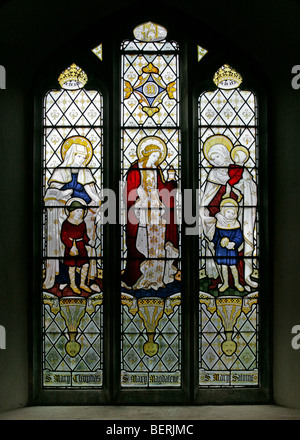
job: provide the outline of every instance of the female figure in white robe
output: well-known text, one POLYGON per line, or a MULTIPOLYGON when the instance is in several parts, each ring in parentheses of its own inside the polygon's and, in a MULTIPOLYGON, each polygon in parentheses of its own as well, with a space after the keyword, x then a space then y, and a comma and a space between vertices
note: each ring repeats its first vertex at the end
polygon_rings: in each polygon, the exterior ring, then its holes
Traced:
MULTIPOLYGON (((234 146, 228 137, 221 135, 213 135, 205 141, 203 148, 205 156, 212 168, 209 172, 201 193, 200 206, 200 227, 207 243, 206 255, 210 257, 214 257, 215 252, 212 243, 216 225, 216 213, 220 211, 220 202, 226 197, 237 198, 236 194, 232 190, 229 194, 225 191, 230 178, 228 170, 233 163, 231 152, 234 146)), ((242 175, 239 181, 235 186, 242 196, 241 208, 239 212, 238 220, 242 227, 244 241, 242 250, 244 259, 244 271, 243 276, 246 284, 245 289, 256 288, 258 284, 251 277, 253 270, 253 262, 252 258, 255 252, 254 235, 254 231, 256 215, 257 197, 257 186, 248 170, 244 167, 242 175)), ((215 263, 213 258, 208 258, 206 266, 206 274, 209 278, 216 279, 220 276, 220 269, 215 263)))
MULTIPOLYGON (((75 136, 68 139, 63 143, 62 150, 62 162, 60 166, 55 169, 48 183, 48 187, 45 194, 44 199, 47 210, 47 256, 55 258, 49 258, 46 263, 46 272, 43 284, 45 289, 51 289, 54 285, 59 274, 59 260, 64 254, 64 246, 61 240, 61 226, 67 216, 65 211, 65 207, 68 200, 74 197, 84 200, 88 207, 88 212, 86 216, 87 232, 90 239, 90 243, 94 243, 95 239, 95 220, 101 203, 99 195, 96 190, 95 180, 91 172, 86 166, 91 159, 93 152, 91 144, 86 138, 79 136, 75 136)), ((91 281, 97 276, 96 259, 91 261, 88 278, 91 281)), ((95 257, 95 250, 93 246, 88 246, 88 253, 90 257, 95 257)), ((61 284, 61 289, 65 287, 65 284, 61 284)), ((93 288, 98 291, 97 287, 93 288)))

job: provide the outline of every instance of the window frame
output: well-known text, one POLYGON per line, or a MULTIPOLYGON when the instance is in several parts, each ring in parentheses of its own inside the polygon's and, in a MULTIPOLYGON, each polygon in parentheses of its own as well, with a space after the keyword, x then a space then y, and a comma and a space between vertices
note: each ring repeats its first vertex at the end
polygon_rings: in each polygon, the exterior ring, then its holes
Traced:
POLYGON ((260 295, 260 315, 263 319, 260 325, 259 348, 261 383, 258 388, 199 389, 198 382, 198 327, 198 310, 195 303, 199 288, 198 271, 191 272, 192 261, 198 261, 198 236, 188 236, 184 234, 185 223, 182 227, 182 272, 183 276, 182 305, 182 360, 187 360, 182 372, 182 385, 180 389, 127 390, 120 387, 120 344, 121 338, 120 289, 120 278, 115 276, 115 270, 120 271, 121 249, 120 240, 121 226, 117 224, 106 224, 103 229, 104 243, 103 255, 104 273, 104 352, 104 381, 102 390, 41 390, 41 338, 39 334, 41 327, 41 241, 42 197, 41 150, 43 131, 42 123, 43 97, 51 88, 58 89, 57 78, 63 70, 74 62, 86 72, 90 80, 85 88, 99 90, 103 96, 103 133, 104 137, 103 152, 103 187, 113 189, 117 195, 119 190, 121 141, 120 136, 120 96, 121 42, 126 39, 133 39, 133 27, 149 20, 142 13, 124 20, 122 13, 99 21, 99 26, 82 38, 82 33, 70 44, 65 44, 54 57, 55 62, 49 57, 35 76, 34 97, 34 147, 33 168, 34 172, 33 231, 33 259, 32 308, 30 314, 30 334, 32 359, 30 365, 30 403, 35 404, 149 404, 169 404, 268 403, 271 399, 271 337, 270 332, 271 300, 271 266, 269 258, 270 248, 268 237, 269 228, 268 209, 269 180, 268 169, 267 132, 267 87, 258 67, 253 60, 242 54, 241 49, 219 51, 219 42, 222 41, 222 47, 228 47, 217 33, 210 39, 206 25, 189 16, 185 16, 180 12, 183 27, 176 27, 178 12, 163 9, 153 20, 169 30, 167 39, 174 39, 179 44, 180 52, 179 66, 180 76, 180 115, 182 172, 182 188, 198 188, 198 98, 200 93, 214 87, 212 80, 214 73, 225 63, 231 65, 244 76, 243 89, 251 90, 258 98, 258 130, 260 150, 259 185, 259 209, 263 214, 260 219, 260 234, 263 239, 260 244, 260 266, 264 268, 260 276, 260 292, 267 292, 260 295), (196 50, 199 43, 209 50, 198 63, 196 50), (101 42, 103 46, 103 61, 99 60, 92 51, 101 42), (191 150, 183 146, 192 146, 191 150))
MULTIPOLYGON (((212 79, 214 74, 223 64, 229 64, 242 75, 243 79, 241 89, 251 91, 257 99, 257 130, 259 163, 258 168, 258 212, 262 214, 259 219, 260 242, 259 247, 259 255, 260 272, 258 305, 259 309, 258 317, 259 321, 258 346, 258 367, 260 374, 259 386, 251 388, 242 387, 232 388, 220 388, 216 387, 198 388, 198 369, 194 376, 195 387, 194 392, 194 403, 203 404, 230 403, 266 403, 272 399, 272 380, 270 368, 272 355, 271 347, 270 322, 270 316, 272 309, 269 304, 272 300, 270 279, 271 271, 269 255, 270 255, 268 206, 269 194, 269 185, 267 135, 267 87, 262 80, 263 76, 258 66, 249 57, 238 52, 228 54, 216 51, 211 57, 207 54, 200 62, 197 71, 206 79, 194 83, 193 96, 193 134, 194 154, 198 154, 198 100, 201 93, 217 89, 212 79), (202 67, 203 71, 199 72, 202 67)), ((194 157, 194 184, 198 185, 198 158, 194 157)), ((194 337, 195 344, 199 325, 198 309, 194 317, 196 323, 194 337)), ((195 365, 199 365, 199 348, 196 343, 194 347, 195 359, 195 365)), ((199 282, 197 276, 194 281, 195 290, 199 282)), ((195 247, 198 251, 198 243, 196 242, 195 247)), ((196 259, 199 254, 195 254, 196 259)))

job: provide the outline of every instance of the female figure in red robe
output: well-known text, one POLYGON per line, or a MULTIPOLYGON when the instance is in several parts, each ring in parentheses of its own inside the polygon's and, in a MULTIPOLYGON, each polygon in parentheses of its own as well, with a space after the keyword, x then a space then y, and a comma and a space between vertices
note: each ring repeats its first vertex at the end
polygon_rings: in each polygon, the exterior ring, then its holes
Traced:
POLYGON ((125 199, 127 204, 126 240, 127 254, 126 267, 122 275, 122 284, 125 288, 136 291, 140 289, 145 290, 153 289, 156 291, 173 282, 177 269, 176 260, 179 256, 178 245, 178 234, 174 209, 177 183, 174 179, 174 171, 169 170, 168 175, 169 180, 165 181, 160 165, 166 157, 166 146, 162 139, 153 136, 145 138, 140 142, 137 150, 138 160, 130 167, 127 176, 125 199))

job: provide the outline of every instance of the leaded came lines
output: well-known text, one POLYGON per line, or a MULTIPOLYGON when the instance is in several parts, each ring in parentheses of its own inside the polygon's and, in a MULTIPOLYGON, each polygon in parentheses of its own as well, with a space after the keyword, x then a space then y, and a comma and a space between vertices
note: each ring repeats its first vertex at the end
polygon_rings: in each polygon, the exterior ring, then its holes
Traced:
POLYGON ((257 104, 255 95, 249 91, 241 90, 242 77, 228 65, 223 65, 214 76, 214 81, 217 87, 214 91, 203 92, 199 97, 198 113, 199 159, 199 183, 200 187, 199 208, 200 219, 199 244, 199 387, 223 387, 258 386, 259 382, 258 367, 258 348, 259 315, 258 308, 259 292, 258 165, 257 104))
POLYGON ((98 91, 88 90, 84 88, 88 78, 79 66, 73 64, 64 71, 58 79, 62 89, 49 91, 44 98, 43 193, 43 289, 42 293, 43 311, 43 369, 42 388, 102 388, 103 380, 103 312, 102 308, 103 296, 103 270, 102 263, 103 233, 100 220, 101 192, 103 185, 102 156, 103 134, 103 107, 102 96, 98 91))
POLYGON ((173 219, 175 205, 169 203, 159 196, 159 190, 176 191, 180 184, 180 151, 179 106, 178 93, 179 89, 178 48, 176 44, 165 41, 152 41, 166 32, 158 26, 150 22, 141 26, 136 34, 148 39, 144 42, 136 40, 124 42, 122 46, 121 100, 121 170, 124 186, 122 210, 125 222, 121 235, 122 281, 121 291, 122 317, 121 340, 121 387, 177 387, 181 385, 181 307, 180 232, 173 219), (126 220, 132 204, 137 218, 137 226, 126 220), (140 196, 132 201, 128 198, 129 194, 136 192, 140 196), (170 217, 170 222, 166 222, 166 212, 170 217))

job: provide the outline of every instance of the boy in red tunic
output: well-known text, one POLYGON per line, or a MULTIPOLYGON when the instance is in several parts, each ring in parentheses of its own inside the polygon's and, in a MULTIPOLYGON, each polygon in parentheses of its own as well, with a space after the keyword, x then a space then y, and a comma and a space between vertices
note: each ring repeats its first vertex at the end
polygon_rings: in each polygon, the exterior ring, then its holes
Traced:
POLYGON ((84 221, 84 217, 86 213, 86 206, 77 199, 72 201, 66 208, 69 214, 67 219, 63 222, 61 232, 61 239, 65 246, 64 264, 69 267, 70 286, 73 292, 80 295, 82 289, 89 293, 93 291, 86 285, 86 279, 89 268, 89 264, 88 255, 86 247, 90 240, 87 234, 86 225, 84 221), (76 286, 75 279, 75 273, 76 267, 81 268, 81 272, 80 289, 76 286))

